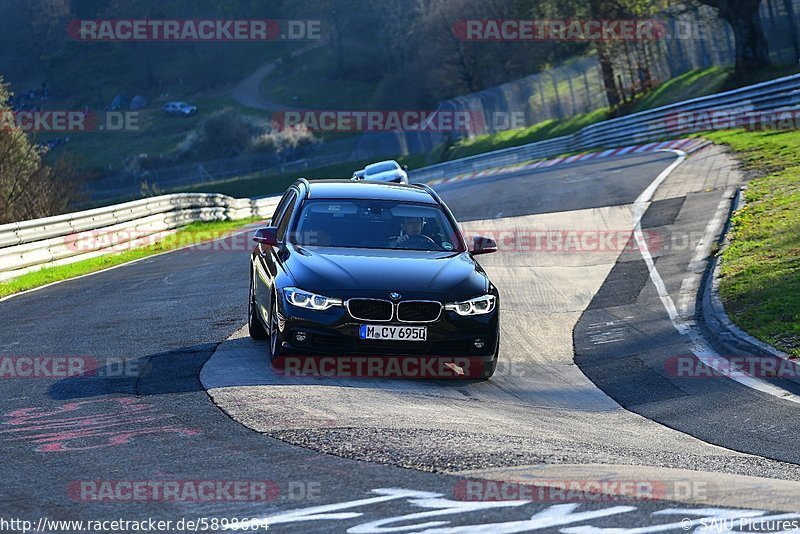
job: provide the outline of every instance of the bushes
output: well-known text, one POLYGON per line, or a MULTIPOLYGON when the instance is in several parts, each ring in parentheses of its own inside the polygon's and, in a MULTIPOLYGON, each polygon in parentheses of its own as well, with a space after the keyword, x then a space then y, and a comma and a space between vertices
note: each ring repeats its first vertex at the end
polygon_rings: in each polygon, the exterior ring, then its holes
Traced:
POLYGON ((248 153, 274 153, 276 158, 284 158, 295 155, 302 148, 318 141, 312 133, 304 128, 281 130, 265 120, 241 115, 230 108, 226 108, 216 112, 201 122, 197 128, 188 134, 177 150, 177 160, 204 160, 236 156, 248 153))
MULTIPOLYGON (((61 159, 51 168, 42 162, 42 149, 30 141, 25 132, 4 126, 0 128, 0 224, 54 215, 66 211, 72 202, 81 197, 80 182, 73 162, 68 159, 61 159)), ((7 119, 11 112, 8 104, 10 97, 8 86, 3 83, 0 77, 0 112, 7 119)), ((5 126, 9 122, 4 120, 5 126)))
POLYGON ((270 126, 269 130, 251 139, 250 147, 250 151, 259 153, 270 152, 275 152, 282 155, 293 154, 303 147, 318 142, 318 139, 304 126, 282 130, 270 126))

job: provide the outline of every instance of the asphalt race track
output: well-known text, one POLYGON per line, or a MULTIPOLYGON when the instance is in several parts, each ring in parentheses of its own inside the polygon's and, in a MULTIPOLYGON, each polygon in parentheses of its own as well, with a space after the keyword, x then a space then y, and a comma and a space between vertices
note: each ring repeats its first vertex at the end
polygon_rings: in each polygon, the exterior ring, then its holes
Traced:
MULTIPOLYGON (((186 249, 0 301, 0 356, 87 357, 102 364, 94 376, 67 378, 11 378, 0 380, 6 412, 0 415, 0 437, 9 474, 0 485, 4 515, 26 519, 95 520, 264 519, 272 531, 427 532, 590 532, 641 527, 637 532, 688 530, 711 518, 800 518, 800 453, 796 447, 797 403, 723 378, 675 378, 668 373, 670 358, 692 355, 694 339, 677 331, 664 303, 674 302, 682 320, 692 321, 699 252, 714 239, 714 215, 727 205, 739 177, 707 173, 709 162, 726 162, 726 156, 710 146, 676 165, 676 153, 662 152, 613 158, 443 186, 439 190, 468 232, 497 235, 501 252, 479 258, 502 295, 501 365, 491 381, 439 381, 286 377, 269 367, 266 344, 251 341, 245 331, 249 245, 241 236, 202 250, 186 249), (254 499, 109 499, 89 489, 104 481, 262 481, 268 490, 254 499), (660 489, 653 499, 583 499, 564 496, 488 495, 491 481, 534 483, 594 480, 647 483, 660 489), (606 241, 595 250, 531 249, 522 238, 530 232, 572 232, 606 241), (650 246, 653 269, 630 239, 639 219, 650 246), (651 197, 644 195, 659 176, 662 180, 651 197), (664 281, 660 294, 653 280, 664 281)), ((798 395, 795 383, 773 383, 774 387, 798 395)))

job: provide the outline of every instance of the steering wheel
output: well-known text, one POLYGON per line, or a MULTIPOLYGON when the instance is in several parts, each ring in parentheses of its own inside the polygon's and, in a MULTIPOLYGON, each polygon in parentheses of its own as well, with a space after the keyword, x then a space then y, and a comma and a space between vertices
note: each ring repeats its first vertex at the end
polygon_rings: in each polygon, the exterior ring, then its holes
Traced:
POLYGON ((440 249, 439 245, 430 237, 425 235, 420 234, 418 235, 408 235, 408 239, 399 244, 397 248, 423 248, 423 250, 436 250, 440 249))

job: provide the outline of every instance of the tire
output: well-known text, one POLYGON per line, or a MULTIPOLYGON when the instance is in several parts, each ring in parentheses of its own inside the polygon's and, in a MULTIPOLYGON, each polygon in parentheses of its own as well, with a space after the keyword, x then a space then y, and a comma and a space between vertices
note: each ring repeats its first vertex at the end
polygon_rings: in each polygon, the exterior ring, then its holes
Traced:
POLYGON ((254 287, 255 282, 252 271, 251 276, 248 305, 248 329, 250 337, 255 340, 263 340, 268 339, 269 335, 262 322, 257 311, 257 307, 255 302, 254 287))
POLYGON ((493 359, 488 363, 484 364, 482 371, 477 378, 483 380, 487 380, 492 377, 496 370, 499 358, 499 330, 498 328, 497 341, 493 359))
POLYGON ((270 309, 268 336, 270 340, 270 361, 273 361, 283 355, 282 344, 282 337, 278 327, 277 302, 277 297, 275 296, 272 300, 271 311, 270 309))

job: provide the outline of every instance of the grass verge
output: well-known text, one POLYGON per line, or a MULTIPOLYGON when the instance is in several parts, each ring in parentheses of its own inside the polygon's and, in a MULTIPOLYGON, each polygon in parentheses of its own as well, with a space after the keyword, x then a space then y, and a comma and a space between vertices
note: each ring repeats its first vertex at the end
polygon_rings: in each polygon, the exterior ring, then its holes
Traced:
POLYGON ((722 91, 732 74, 732 68, 716 66, 710 68, 693 70, 671 79, 659 85, 638 101, 632 111, 637 112, 715 93, 722 91))
POLYGON ((733 214, 731 233, 731 244, 722 253, 723 261, 721 269, 720 294, 731 319, 750 334, 783 350, 794 357, 800 356, 800 242, 800 132, 793 131, 773 132, 750 132, 738 130, 703 134, 706 138, 730 146, 737 154, 745 169, 753 178, 744 194, 746 205, 733 214))
MULTIPOLYGON (((744 77, 735 77, 732 68, 715 66, 710 68, 693 70, 663 83, 636 101, 624 104, 617 112, 625 115, 719 92, 730 89, 796 73, 800 68, 792 66, 777 66, 753 72, 744 77)), ((444 156, 444 160, 451 160, 510 147, 518 146, 573 133, 588 125, 608 119, 611 115, 608 109, 599 109, 592 112, 576 115, 567 119, 543 121, 523 129, 505 131, 462 140, 454 144, 444 156)))
POLYGON ((190 224, 164 239, 149 246, 132 249, 117 253, 112 253, 80 261, 67 265, 48 267, 21 276, 5 282, 0 282, 0 298, 55 282, 65 280, 98 271, 171 250, 195 243, 201 243, 218 239, 233 230, 258 221, 258 217, 234 221, 197 222, 190 224))
POLYGON ((590 124, 609 119, 609 109, 603 108, 588 113, 576 115, 568 119, 558 121, 552 120, 543 121, 522 129, 510 130, 478 136, 473 138, 460 140, 446 153, 445 160, 452 160, 505 148, 518 146, 573 133, 590 124))

